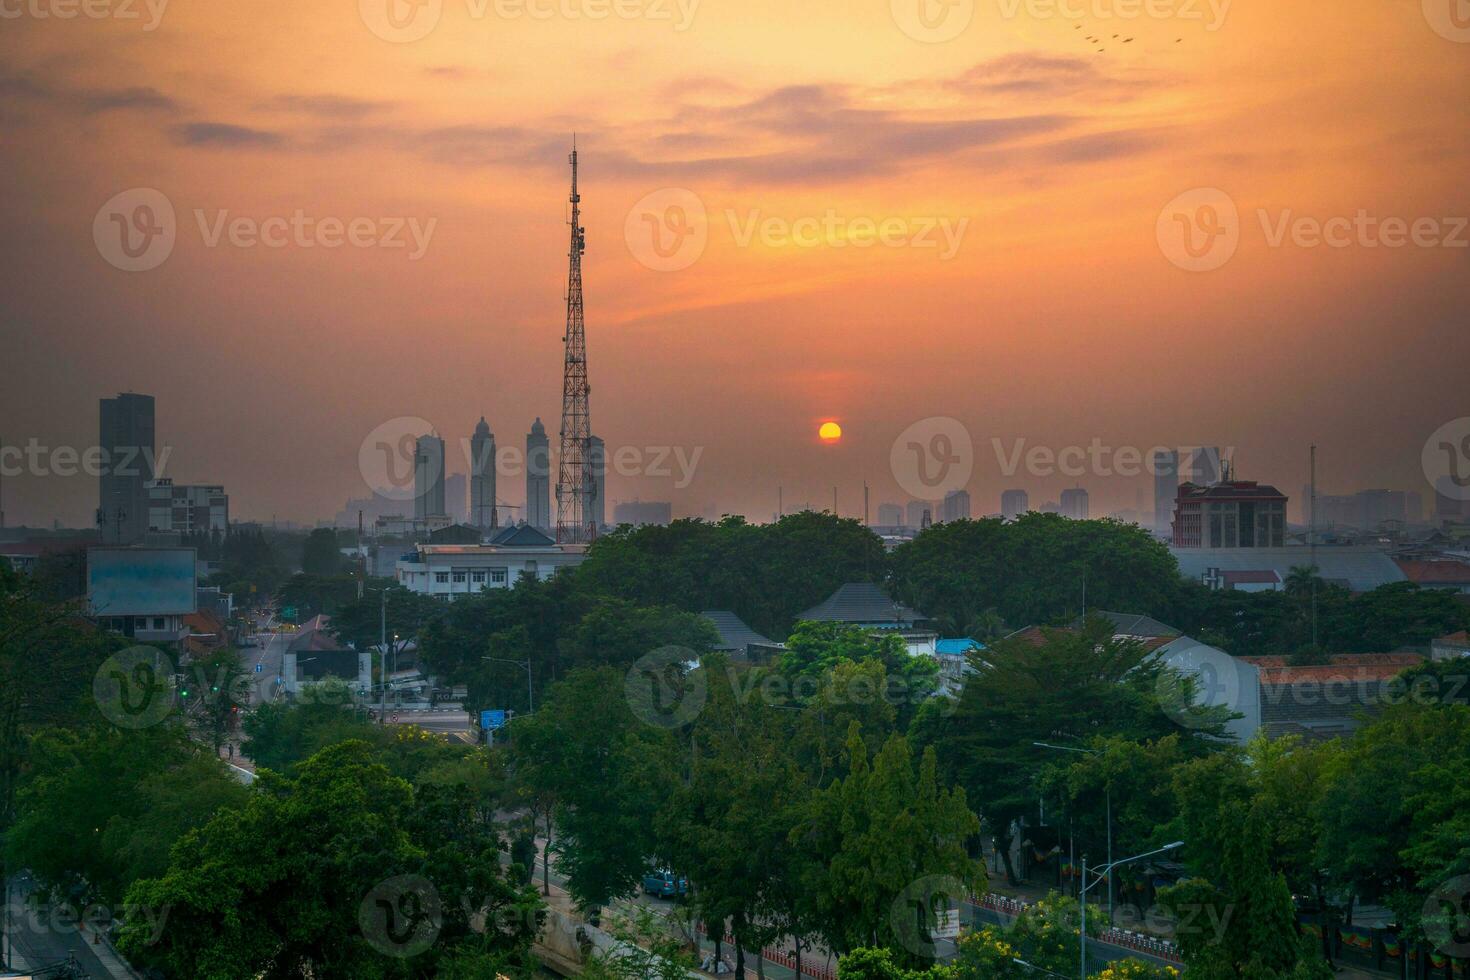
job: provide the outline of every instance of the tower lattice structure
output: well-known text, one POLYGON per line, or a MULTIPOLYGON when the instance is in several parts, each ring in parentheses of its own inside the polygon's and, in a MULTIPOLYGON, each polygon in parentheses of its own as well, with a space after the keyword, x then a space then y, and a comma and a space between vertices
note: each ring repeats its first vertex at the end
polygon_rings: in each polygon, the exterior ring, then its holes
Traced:
POLYGON ((588 379, 587 375, 581 258, 585 250, 584 229, 580 222, 580 199, 577 182, 577 153, 574 143, 570 158, 571 171, 569 268, 566 314, 563 401, 560 435, 559 469, 556 490, 557 507, 556 538, 558 543, 589 543, 596 531, 589 520, 589 488, 587 473, 590 432, 588 379))

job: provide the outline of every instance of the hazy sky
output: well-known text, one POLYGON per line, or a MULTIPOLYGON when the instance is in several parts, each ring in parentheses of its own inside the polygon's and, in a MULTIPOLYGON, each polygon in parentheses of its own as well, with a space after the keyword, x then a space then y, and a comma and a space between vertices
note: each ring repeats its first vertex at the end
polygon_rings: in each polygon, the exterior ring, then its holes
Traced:
MULTIPOLYGON (((226 483, 235 517, 312 519, 365 492, 358 450, 374 428, 400 416, 428 419, 454 446, 484 414, 502 445, 520 446, 534 415, 557 433, 566 256, 567 151, 574 130, 581 153, 592 424, 610 447, 676 447, 699 460, 693 478, 611 475, 609 498, 674 499, 677 513, 741 511, 764 520, 784 497, 859 512, 864 478, 878 501, 903 500, 889 452, 900 431, 931 416, 958 419, 974 448, 975 511, 996 511, 1002 487, 1026 486, 1035 504, 1080 481, 1099 510, 1152 504, 1148 477, 1005 475, 995 448, 1209 444, 1236 447, 1239 473, 1299 494, 1315 440, 1324 490, 1392 485, 1426 492, 1419 451, 1435 428, 1469 412, 1470 27, 1460 0, 1099 0, 737 0, 253 0, 249 1, 0 0, 0 138, 4 363, 0 438, 82 448, 96 441, 97 398, 132 389, 157 396, 159 437, 176 480, 226 483), (1298 219, 1358 218, 1321 245, 1298 219), (1420 243, 1384 244, 1385 218, 1418 228, 1420 243), (816 428, 830 418, 844 426, 840 445, 818 445, 816 428)), ((5 478, 7 521, 90 523, 96 481, 47 473, 5 478)), ((520 479, 502 478, 502 497, 520 502, 520 479)))

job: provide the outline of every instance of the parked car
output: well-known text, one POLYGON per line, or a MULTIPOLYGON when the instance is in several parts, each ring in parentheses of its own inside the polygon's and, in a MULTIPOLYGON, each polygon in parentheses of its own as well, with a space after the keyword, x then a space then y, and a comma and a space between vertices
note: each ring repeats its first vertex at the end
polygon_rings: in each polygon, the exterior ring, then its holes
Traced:
POLYGON ((681 876, 677 876, 668 869, 660 869, 644 874, 642 881, 642 889, 645 894, 667 899, 687 895, 689 886, 688 878, 681 876))

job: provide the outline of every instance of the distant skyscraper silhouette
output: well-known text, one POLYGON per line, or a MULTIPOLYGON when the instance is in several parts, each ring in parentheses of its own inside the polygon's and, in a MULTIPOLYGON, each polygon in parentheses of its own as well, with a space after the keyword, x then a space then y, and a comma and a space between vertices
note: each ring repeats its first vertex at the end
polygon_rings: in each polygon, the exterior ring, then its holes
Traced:
POLYGON ((953 521, 969 519, 971 512, 971 498, 967 491, 960 489, 947 492, 943 500, 941 512, 943 521, 953 521))
POLYGON ((104 454, 99 484, 99 502, 97 519, 103 543, 126 544, 141 540, 147 531, 149 500, 147 484, 156 478, 155 401, 151 395, 125 393, 99 402, 99 445, 104 454))
POLYGON ((443 440, 436 435, 427 434, 418 438, 415 445, 415 465, 414 518, 419 521, 429 517, 446 516, 445 455, 443 440))
POLYGON ((1172 536, 1173 511, 1179 480, 1179 454, 1177 450, 1159 450, 1153 454, 1154 480, 1154 531, 1159 535, 1172 536))
POLYGON ((1220 482, 1222 471, 1222 456, 1219 447, 1199 447, 1194 450, 1191 472, 1188 476, 1189 481, 1197 485, 1208 486, 1220 482))
POLYGON ((1089 499, 1087 491, 1080 487, 1062 490, 1060 500, 1060 511, 1063 516, 1074 519, 1083 520, 1089 518, 1089 499))
POLYGON ((586 503, 586 512, 583 516, 584 523, 599 531, 605 526, 606 519, 605 443, 600 437, 590 436, 587 441, 587 452, 586 465, 587 469, 586 484, 588 491, 586 503))
POLYGON ((1003 520, 1013 520, 1029 510, 1029 497, 1026 491, 1022 489, 1011 489, 1003 492, 1001 496, 1001 511, 1003 520))
POLYGON ((551 493, 549 445, 545 427, 537 416, 526 439, 526 494, 525 521, 535 527, 549 532, 553 529, 551 505, 551 493))
POLYGON ((469 523, 481 529, 490 529, 498 526, 498 513, 495 506, 496 491, 495 439, 483 415, 475 428, 471 439, 470 480, 470 504, 469 523))

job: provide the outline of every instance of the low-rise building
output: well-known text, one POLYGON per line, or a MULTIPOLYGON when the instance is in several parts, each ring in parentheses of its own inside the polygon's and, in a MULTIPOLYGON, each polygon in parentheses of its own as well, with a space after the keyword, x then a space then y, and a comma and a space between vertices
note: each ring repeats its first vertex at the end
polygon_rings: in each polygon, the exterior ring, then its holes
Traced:
POLYGON ((702 616, 713 624, 719 637, 713 650, 730 654, 732 658, 752 663, 767 663, 779 655, 784 646, 755 631, 733 612, 726 610, 702 611, 702 616))
POLYGON ((927 619, 918 612, 891 598, 876 583, 845 583, 824 601, 798 615, 797 620, 836 622, 869 629, 895 633, 901 637, 910 654, 935 656, 938 634, 928 626, 927 619))
POLYGON ((148 532, 160 533, 189 534, 212 531, 227 532, 229 525, 228 497, 222 485, 194 485, 176 484, 169 477, 146 482, 148 508, 148 532))
POLYGON ((1255 482, 1232 479, 1207 485, 1185 482, 1178 487, 1173 518, 1172 543, 1178 549, 1229 549, 1280 548, 1285 542, 1287 497, 1274 487, 1255 482))
POLYGON ((1395 562, 1408 580, 1422 587, 1454 591, 1461 594, 1470 594, 1470 563, 1461 560, 1449 559, 1400 559, 1395 562))
POLYGON ((413 592, 448 599, 485 590, 512 587, 523 574, 544 580, 552 577, 558 570, 580 564, 586 553, 586 545, 560 545, 539 529, 526 524, 504 527, 485 544, 417 544, 412 552, 403 555, 396 564, 396 578, 399 584, 413 592))
POLYGON ((1332 656, 1327 664, 1291 666, 1285 657, 1244 657, 1238 659, 1259 669, 1260 722, 1269 738, 1293 734, 1314 740, 1350 735, 1364 719, 1403 696, 1389 686, 1399 673, 1425 660, 1420 654, 1398 653, 1390 654, 1346 654, 1332 656))
POLYGON ((1470 632, 1462 630, 1455 633, 1434 639, 1431 643, 1431 659, 1435 661, 1449 660, 1464 657, 1470 657, 1470 632))

